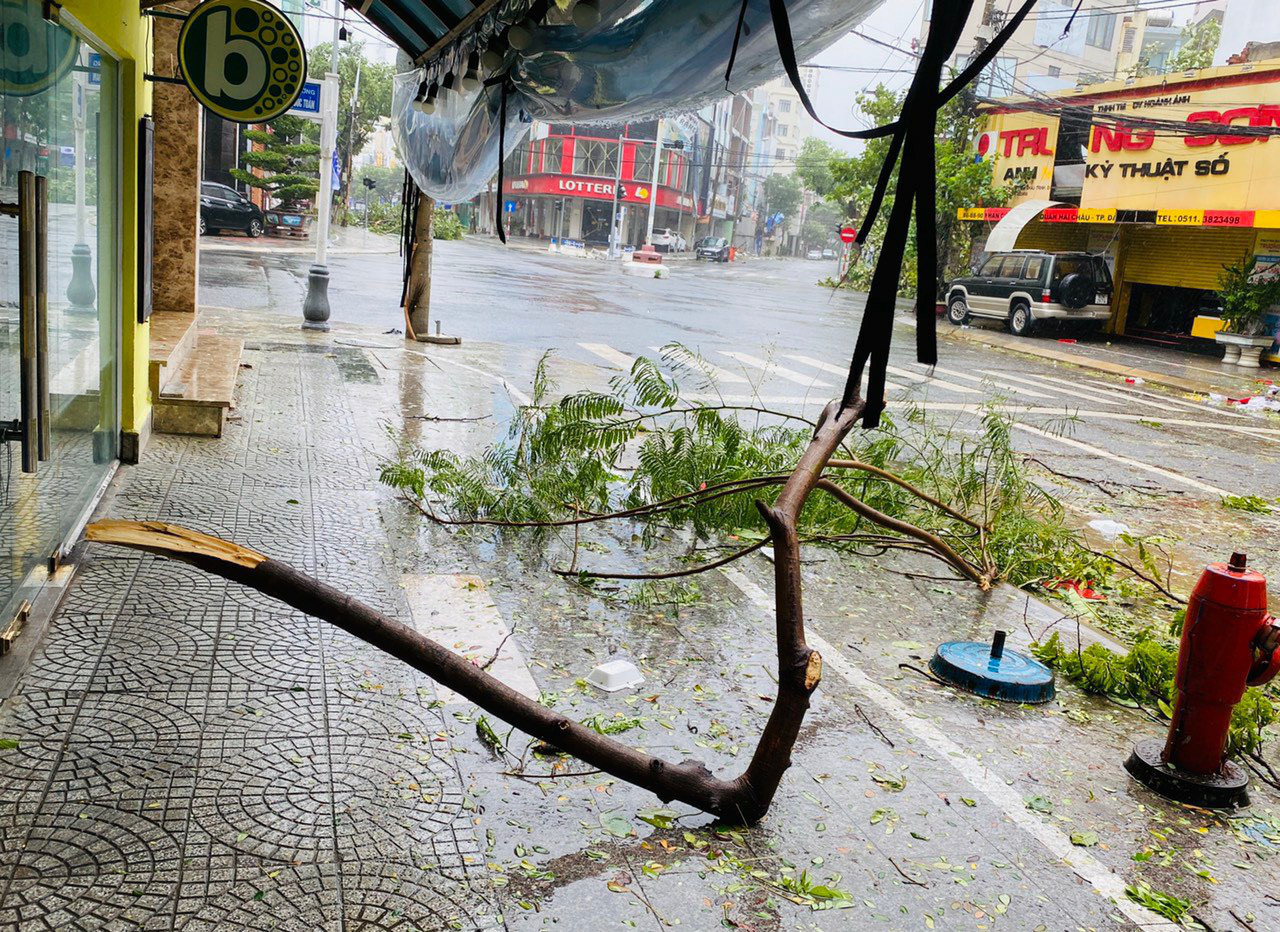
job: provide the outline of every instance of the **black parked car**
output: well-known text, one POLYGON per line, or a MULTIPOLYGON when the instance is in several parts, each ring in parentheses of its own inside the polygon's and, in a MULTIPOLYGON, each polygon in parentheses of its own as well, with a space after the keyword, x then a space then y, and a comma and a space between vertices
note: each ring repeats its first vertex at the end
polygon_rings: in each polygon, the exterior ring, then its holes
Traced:
POLYGON ((972 317, 986 317, 1004 320, 1012 333, 1022 336, 1030 333, 1038 321, 1051 320, 1078 322, 1097 327, 1109 319, 1113 281, 1104 256, 1083 253, 1050 253, 1035 249, 992 254, 975 275, 955 279, 947 288, 947 317, 954 325, 962 325, 972 317))
POLYGON ((245 196, 231 188, 218 183, 203 182, 201 188, 199 223, 199 235, 215 234, 224 229, 236 229, 254 238, 261 236, 265 227, 264 215, 261 209, 248 200, 245 196))
POLYGON ((695 250, 695 256, 697 260, 706 259, 719 262, 729 262, 730 247, 726 239, 722 237, 705 237, 698 241, 695 250))

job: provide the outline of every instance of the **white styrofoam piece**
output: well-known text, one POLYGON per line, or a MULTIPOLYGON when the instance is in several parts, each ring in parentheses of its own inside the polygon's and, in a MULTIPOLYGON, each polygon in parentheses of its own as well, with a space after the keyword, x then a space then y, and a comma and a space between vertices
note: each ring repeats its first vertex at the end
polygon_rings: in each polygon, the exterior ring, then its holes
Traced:
POLYGON ((644 677, 635 665, 625 660, 612 660, 597 666, 587 677, 588 682, 605 692, 612 692, 637 686, 644 681, 644 677))

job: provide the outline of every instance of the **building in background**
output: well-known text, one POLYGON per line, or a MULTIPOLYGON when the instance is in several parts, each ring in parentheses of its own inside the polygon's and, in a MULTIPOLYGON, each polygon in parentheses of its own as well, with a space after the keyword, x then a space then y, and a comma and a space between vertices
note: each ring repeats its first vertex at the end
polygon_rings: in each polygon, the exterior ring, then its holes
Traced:
MULTIPOLYGON (((812 134, 814 123, 802 104, 798 94, 787 77, 783 76, 766 83, 754 91, 755 98, 765 108, 767 116, 759 125, 758 149, 759 161, 768 163, 768 173, 790 174, 794 171, 795 161, 803 141, 812 134)), ((818 91, 819 70, 811 67, 800 67, 802 84, 811 101, 815 99, 818 91)))
MULTIPOLYGON (((502 214, 508 233, 541 239, 563 238, 605 248, 609 241, 616 186, 621 245, 636 247, 645 243, 650 199, 656 194, 655 229, 679 229, 691 242, 699 205, 691 189, 690 157, 687 149, 663 146, 658 169, 658 185, 653 185, 657 121, 624 125, 615 132, 599 127, 577 127, 554 124, 535 126, 535 130, 507 160, 502 195, 502 214)), ((492 192, 480 198, 479 228, 491 230, 495 209, 492 192)), ((664 132, 664 142, 672 142, 664 132)))
POLYGON ((1089 251, 1107 256, 1115 279, 1109 330, 1164 345, 1193 345, 1200 336, 1195 319, 1216 317, 1218 285, 1224 266, 1256 256, 1280 256, 1280 147, 1265 136, 1238 134, 1231 126, 1273 126, 1280 118, 1274 95, 1280 82, 1280 59, 1103 83, 1043 98, 1015 97, 990 104, 978 151, 991 164, 996 184, 1025 176, 1033 182, 1011 205, 1028 204, 1037 209, 1028 214, 976 205, 960 210, 960 219, 993 223, 1000 245, 987 248, 1045 249, 1056 252, 1089 251))

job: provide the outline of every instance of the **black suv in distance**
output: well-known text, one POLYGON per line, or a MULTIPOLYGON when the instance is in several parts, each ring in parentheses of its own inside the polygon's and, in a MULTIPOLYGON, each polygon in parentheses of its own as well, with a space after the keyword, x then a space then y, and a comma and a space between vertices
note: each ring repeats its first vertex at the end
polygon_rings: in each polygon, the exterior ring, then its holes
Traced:
POLYGON ((244 195, 227 186, 212 182, 202 182, 201 188, 199 223, 199 235, 216 234, 222 229, 234 229, 239 230, 254 238, 261 236, 265 228, 264 215, 261 209, 248 200, 244 195))
POLYGON ((713 261, 728 263, 731 248, 726 239, 721 237, 712 237, 708 236, 698 241, 695 250, 695 260, 707 259, 713 261))
POLYGON ((1052 253, 1036 250, 1019 250, 1012 252, 991 254, 975 275, 954 279, 947 288, 947 318, 955 325, 965 324, 972 316, 1006 320, 1009 331, 1017 335, 1028 335, 1039 321, 1048 319, 1085 322, 1095 326, 1109 319, 1113 282, 1105 257, 1084 253, 1052 253))

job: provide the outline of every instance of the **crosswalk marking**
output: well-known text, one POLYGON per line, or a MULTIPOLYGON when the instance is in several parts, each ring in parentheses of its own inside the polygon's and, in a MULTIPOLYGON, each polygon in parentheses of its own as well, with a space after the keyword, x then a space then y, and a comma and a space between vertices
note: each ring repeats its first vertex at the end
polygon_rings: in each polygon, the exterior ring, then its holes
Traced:
POLYGON ((742 352, 720 350, 719 353, 751 367, 759 369, 766 374, 772 374, 778 377, 794 383, 813 388, 832 388, 829 384, 796 371, 779 366, 773 363, 742 352))
POLYGON ((1225 496, 1231 493, 1226 490, 1167 469, 1107 451, 1074 439, 1051 433, 1024 423, 1014 423, 1012 428, 1025 432, 1083 451, 1097 457, 1125 464, 1183 485, 1203 491, 1215 496, 1225 496))
POLYGON ((1046 382, 1058 382, 1051 390, 1058 394, 1073 397, 1094 403, 1117 404, 1124 403, 1112 397, 1104 396, 1097 392, 1070 386, 1074 383, 1038 376, 1033 378, 1021 376, 1015 376, 1003 372, 995 373, 989 370, 980 370, 989 375, 999 375, 1004 378, 1019 384, 1036 387, 1047 387, 1046 382))
POLYGON ((919 373, 893 366, 886 365, 887 371, 915 381, 962 394, 981 394, 980 390, 925 374, 919 373))
MULTIPOLYGON (((1210 406, 1203 402, 1193 402, 1133 387, 1127 384, 1106 385, 1106 387, 1139 398, 1155 402, 1161 405, 1171 405, 1202 413, 1210 411, 1220 416, 1238 419, 1249 419, 1249 415, 1244 413, 1210 406)), ((1092 382, 1089 384, 1101 386, 1107 383, 1092 382)))
MULTIPOLYGON (((823 371, 843 377, 848 377, 848 367, 843 368, 803 355, 785 355, 786 358, 804 365, 808 365, 823 371)), ((886 381, 885 385, 887 391, 905 391, 905 387, 886 381)), ((868 374, 864 369, 863 380, 864 386, 868 378, 868 374)))
POLYGON ((957 378, 979 383, 987 382, 996 387, 1009 391, 1022 394, 1033 398, 1052 399, 1053 396, 1035 391, 1028 388, 1012 385, 994 378, 978 376, 946 368, 940 365, 933 365, 934 371, 957 378))
MULTIPOLYGON (((713 365, 704 358, 700 357, 697 367, 703 369, 719 383, 744 384, 750 384, 750 380, 740 374, 713 365)), ((651 351, 661 357, 663 350, 659 347, 650 347, 651 351)), ((695 365, 690 361, 689 365, 695 365)))
POLYGON ((578 343, 579 347, 603 359, 607 362, 629 372, 634 364, 635 359, 605 344, 595 343, 578 343))

